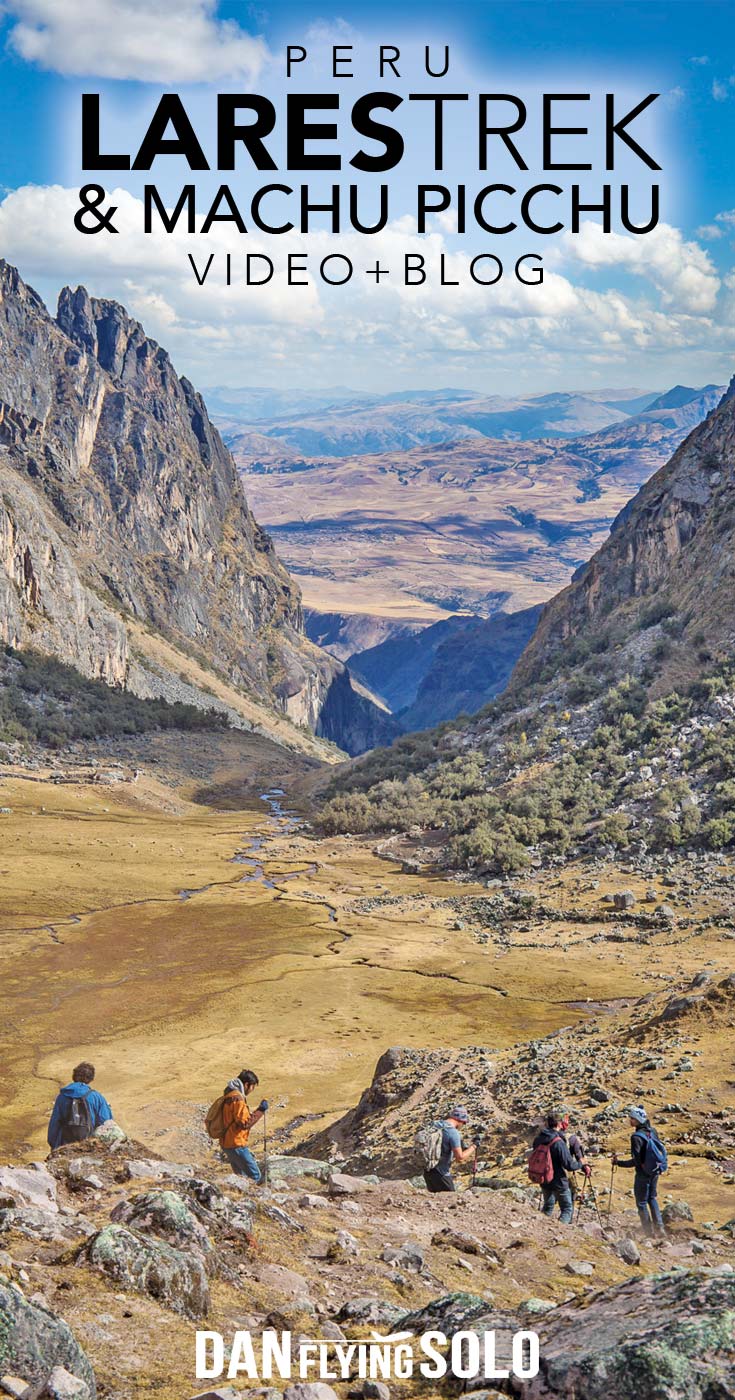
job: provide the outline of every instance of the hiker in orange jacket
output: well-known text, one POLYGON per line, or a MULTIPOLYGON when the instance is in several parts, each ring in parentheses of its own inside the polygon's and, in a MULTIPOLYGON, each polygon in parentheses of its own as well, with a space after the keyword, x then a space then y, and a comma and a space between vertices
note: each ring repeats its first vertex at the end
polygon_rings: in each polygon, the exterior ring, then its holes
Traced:
POLYGON ((238 1078, 230 1081, 226 1087, 222 1112, 225 1131, 220 1140, 220 1145, 234 1172, 248 1177, 257 1184, 261 1179, 260 1169, 248 1146, 250 1132, 268 1109, 268 1101, 263 1099, 255 1111, 251 1112, 246 1101, 248 1095, 259 1083, 258 1077, 252 1070, 242 1070, 238 1078))

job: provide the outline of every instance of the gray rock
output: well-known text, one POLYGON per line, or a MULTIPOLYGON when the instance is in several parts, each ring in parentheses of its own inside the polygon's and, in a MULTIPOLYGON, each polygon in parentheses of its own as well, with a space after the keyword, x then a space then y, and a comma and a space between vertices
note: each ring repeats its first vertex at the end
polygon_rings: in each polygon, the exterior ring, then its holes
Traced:
POLYGON ((423 1248, 417 1243, 412 1241, 408 1241, 399 1246, 386 1245, 383 1250, 382 1255, 383 1260, 409 1272, 420 1273, 424 1267, 425 1259, 423 1248))
POLYGON ((693 1222, 694 1218, 691 1208, 686 1201, 681 1200, 667 1203, 663 1208, 662 1213, 663 1219, 666 1225, 678 1222, 693 1222))
POLYGON ((626 890, 613 893, 613 905, 616 910, 625 910, 633 908, 636 902, 636 898, 632 891, 626 890))
POLYGON ((104 1274, 119 1286, 151 1296, 164 1306, 193 1319, 206 1315, 209 1309, 209 1293, 205 1271, 200 1258, 177 1249, 157 1238, 145 1238, 118 1224, 112 1224, 105 1227, 83 1246, 78 1258, 104 1274))
POLYGON ((56 1180, 42 1164, 34 1164, 27 1168, 0 1167, 0 1207, 33 1207, 46 1211, 54 1212, 58 1210, 56 1180))
POLYGON ((626 1263, 632 1266, 640 1263, 641 1258, 640 1251, 635 1241, 629 1238, 624 1238, 615 1245, 616 1254, 626 1263))
POLYGON ((362 1394, 365 1400, 391 1400, 391 1393, 389 1387, 381 1381, 369 1379, 363 1384, 362 1394))
POLYGON ((31 1303, 15 1287, 0 1285, 0 1374, 7 1372, 25 1377, 35 1386, 41 1385, 55 1366, 64 1366, 66 1370, 86 1383, 92 1400, 96 1395, 96 1382, 91 1364, 66 1323, 52 1312, 31 1303))
POLYGON ((373 1188, 375 1181, 339 1172, 332 1171, 328 1179, 328 1190, 331 1198, 349 1197, 367 1192, 373 1188))
POLYGON ((284 1393, 284 1400, 340 1400, 333 1388, 322 1382, 300 1382, 288 1387, 284 1393))
POLYGON ((129 1180, 143 1180, 167 1177, 176 1180, 185 1180, 194 1176, 194 1169, 192 1165, 147 1159, 127 1160, 124 1165, 125 1174, 129 1180))
POLYGON ((566 1272, 573 1276, 580 1277, 591 1277, 594 1273, 594 1267, 591 1263, 584 1261, 578 1261, 570 1260, 565 1266, 566 1272))
POLYGON ((44 1400, 48 1397, 48 1400, 90 1400, 91 1391, 85 1381, 72 1374, 65 1367, 57 1366, 52 1369, 43 1392, 44 1400))
POLYGON ((58 1242, 68 1243, 94 1233, 94 1227, 90 1222, 72 1214, 53 1213, 49 1211, 29 1207, 25 1208, 0 1210, 0 1233, 14 1230, 28 1238, 51 1243, 58 1242))

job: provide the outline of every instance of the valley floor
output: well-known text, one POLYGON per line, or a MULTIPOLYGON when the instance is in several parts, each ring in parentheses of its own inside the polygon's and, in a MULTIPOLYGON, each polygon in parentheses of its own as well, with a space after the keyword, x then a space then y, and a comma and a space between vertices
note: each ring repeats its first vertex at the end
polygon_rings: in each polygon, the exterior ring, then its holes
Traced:
MULTIPOLYGON (((264 776, 226 740, 209 756, 202 741, 186 756, 169 735, 148 752, 147 767, 86 771, 67 769, 64 782, 6 769, 0 782, 0 963, 4 1009, 0 1045, 4 1073, 0 1104, 0 1140, 4 1154, 37 1157, 43 1153, 45 1121, 57 1088, 82 1057, 96 1063, 99 1083, 127 1131, 158 1150, 200 1160, 208 1151, 201 1129, 202 1111, 229 1077, 245 1064, 254 1065, 272 1105, 272 1130, 289 1145, 335 1121, 356 1103, 383 1051, 392 1044, 447 1053, 447 1066, 464 1047, 489 1046, 504 1073, 517 1062, 515 1046, 567 1029, 567 1055, 546 1084, 533 1062, 515 1091, 529 1110, 548 1108, 544 1095, 566 1100, 591 1117, 589 1061, 580 1056, 594 1023, 602 1045, 636 1038, 626 1020, 639 997, 660 1001, 704 970, 715 981, 731 971, 733 873, 724 863, 708 888, 695 888, 684 860, 655 879, 604 866, 538 872, 502 889, 403 871, 399 860, 379 858, 365 843, 348 837, 317 840, 281 810, 289 795, 256 801, 261 782, 278 793, 285 779, 274 756, 264 776), (634 909, 614 913, 605 897, 625 887, 636 898, 634 909), (644 912, 665 899, 669 916, 661 922, 644 912), (181 777, 194 762, 198 779, 181 777), (190 800, 207 792, 209 806, 190 800)), ((679 1056, 670 1049, 671 1027, 657 1033, 668 1046, 657 1071, 617 1070, 611 1053, 609 1089, 662 1111, 670 1099, 678 1104, 669 1134, 697 1142, 702 1114, 727 1115, 732 1095, 732 1016, 675 1029, 679 1056), (691 1053, 691 1072, 676 1068, 691 1053)), ((670 1185, 707 1201, 708 1218, 727 1220, 734 1212, 733 1188, 703 1155, 701 1140, 670 1185)), ((625 1143, 625 1117, 605 1126, 616 1147, 625 1143)), ((428 1102, 433 1113, 442 1094, 442 1073, 428 1102)), ((297 793, 312 775, 302 770, 293 781, 297 793)), ((491 1126, 503 1141, 503 1112, 491 1126)))

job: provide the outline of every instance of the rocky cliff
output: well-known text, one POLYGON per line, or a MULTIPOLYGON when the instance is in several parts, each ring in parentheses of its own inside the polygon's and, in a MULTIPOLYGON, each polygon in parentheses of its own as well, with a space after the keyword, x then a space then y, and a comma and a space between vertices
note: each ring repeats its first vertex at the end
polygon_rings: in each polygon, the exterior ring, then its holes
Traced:
MULTIPOLYGON (((518 664, 513 683, 515 687, 539 678, 545 666, 553 663, 574 638, 594 639, 603 627, 629 641, 659 616, 678 619, 677 670, 692 663, 692 651, 707 646, 719 655, 730 654, 735 637, 733 539, 735 532, 735 377, 716 409, 693 430, 668 463, 655 474, 617 518, 607 541, 577 574, 571 585, 556 596, 543 610, 536 632, 518 664)), ((654 659, 663 684, 671 679, 669 658, 662 654, 654 659)))
POLYGON ((155 694, 162 678, 131 655, 130 619, 170 642, 180 653, 204 662, 234 686, 314 731, 335 679, 342 693, 350 690, 341 667, 303 636, 300 594, 247 505, 230 455, 208 417, 204 401, 187 379, 178 377, 168 356, 116 302, 93 300, 83 288, 62 290, 55 320, 13 267, 0 262, 0 639, 17 647, 33 646, 69 661, 86 674, 155 694))

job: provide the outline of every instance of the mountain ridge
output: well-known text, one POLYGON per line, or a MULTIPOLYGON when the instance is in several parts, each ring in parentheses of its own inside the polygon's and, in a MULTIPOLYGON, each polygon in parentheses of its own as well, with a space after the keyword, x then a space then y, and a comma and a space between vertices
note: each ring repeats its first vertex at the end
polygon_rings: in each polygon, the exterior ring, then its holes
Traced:
MULTIPOLYGON (((129 685, 143 696, 166 693, 166 666, 145 655, 145 643, 131 647, 128 618, 175 646, 185 670, 189 654, 204 659, 224 680, 263 707, 263 723, 269 710, 316 731, 333 682, 344 690, 343 668, 304 637, 301 594, 247 505, 232 458, 209 419, 204 401, 187 379, 178 377, 168 355, 118 303, 92 298, 84 288, 62 289, 56 320, 14 267, 0 264, 0 638, 12 647, 45 650, 112 685, 129 685)), ((353 706, 358 727, 364 729, 369 702, 357 695, 353 706)), ((346 723, 349 699, 344 691, 341 714, 346 723)), ((372 726, 380 733, 377 711, 372 726)))

